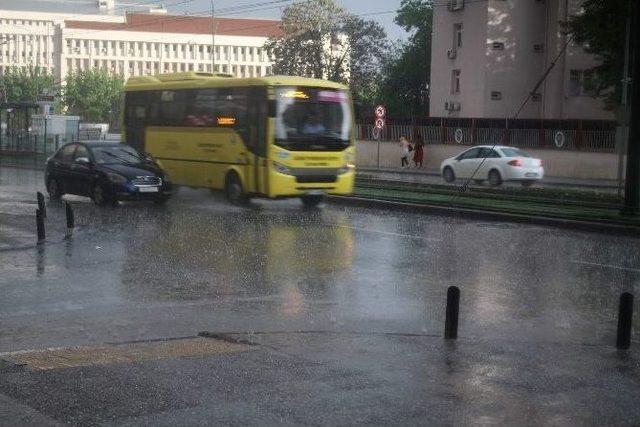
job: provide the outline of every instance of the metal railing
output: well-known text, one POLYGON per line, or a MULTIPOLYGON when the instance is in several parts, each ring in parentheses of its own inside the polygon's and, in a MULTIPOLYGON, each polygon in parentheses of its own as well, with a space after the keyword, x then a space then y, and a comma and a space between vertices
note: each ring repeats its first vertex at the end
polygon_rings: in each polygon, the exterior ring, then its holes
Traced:
MULTIPOLYGON (((380 134, 380 141, 397 141, 403 136, 414 140, 418 135, 427 144, 495 145, 506 145, 523 148, 544 148, 579 151, 615 152, 616 143, 616 133, 614 129, 600 130, 553 129, 508 129, 496 127, 478 127, 434 126, 387 125, 380 134)), ((361 124, 356 126, 356 139, 365 140, 374 140, 374 125, 365 125, 361 124)))

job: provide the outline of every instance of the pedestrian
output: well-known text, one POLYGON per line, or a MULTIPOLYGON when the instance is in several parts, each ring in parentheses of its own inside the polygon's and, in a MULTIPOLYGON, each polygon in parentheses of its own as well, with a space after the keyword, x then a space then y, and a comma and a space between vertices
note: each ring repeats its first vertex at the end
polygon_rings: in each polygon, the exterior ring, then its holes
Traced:
POLYGON ((414 147, 413 161, 416 168, 423 168, 424 148, 424 144, 422 139, 420 135, 418 134, 415 139, 416 141, 414 147))
POLYGON ((400 139, 401 157, 401 167, 404 168, 409 166, 409 159, 408 161, 410 150, 410 144, 406 137, 402 136, 400 139))

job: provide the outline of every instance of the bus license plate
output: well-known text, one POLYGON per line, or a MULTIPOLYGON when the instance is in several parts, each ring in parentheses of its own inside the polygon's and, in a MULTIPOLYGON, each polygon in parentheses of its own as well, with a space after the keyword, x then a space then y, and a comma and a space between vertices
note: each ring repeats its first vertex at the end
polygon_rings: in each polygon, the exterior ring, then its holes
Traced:
POLYGON ((159 191, 158 187, 139 187, 139 192, 144 193, 155 193, 159 191))

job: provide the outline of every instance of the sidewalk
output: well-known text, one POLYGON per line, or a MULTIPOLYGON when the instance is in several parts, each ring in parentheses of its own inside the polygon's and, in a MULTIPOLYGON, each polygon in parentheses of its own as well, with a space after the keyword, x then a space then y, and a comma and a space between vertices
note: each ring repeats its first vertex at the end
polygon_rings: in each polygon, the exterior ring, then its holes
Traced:
MULTIPOLYGON (((393 180, 418 183, 439 184, 444 182, 441 177, 439 171, 434 169, 416 169, 412 168, 408 169, 381 167, 382 168, 368 167, 357 167, 358 175, 387 180, 393 180)), ((546 177, 537 185, 545 187, 559 187, 582 188, 600 189, 609 191, 618 189, 618 181, 612 180, 578 179, 572 178, 550 177, 546 177)))

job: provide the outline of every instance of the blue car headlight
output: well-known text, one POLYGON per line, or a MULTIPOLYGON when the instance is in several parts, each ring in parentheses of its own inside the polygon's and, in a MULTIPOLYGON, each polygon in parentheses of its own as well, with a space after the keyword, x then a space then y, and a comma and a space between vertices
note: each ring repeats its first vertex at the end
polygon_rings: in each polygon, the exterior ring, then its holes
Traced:
POLYGON ((114 173, 107 173, 107 177, 112 183, 117 184, 126 184, 128 181, 128 179, 121 175, 114 173))

